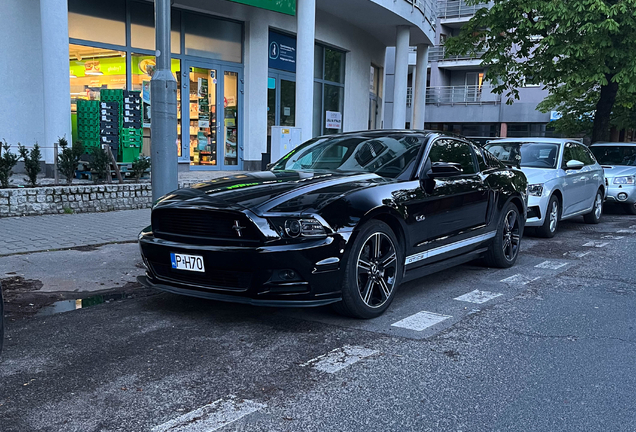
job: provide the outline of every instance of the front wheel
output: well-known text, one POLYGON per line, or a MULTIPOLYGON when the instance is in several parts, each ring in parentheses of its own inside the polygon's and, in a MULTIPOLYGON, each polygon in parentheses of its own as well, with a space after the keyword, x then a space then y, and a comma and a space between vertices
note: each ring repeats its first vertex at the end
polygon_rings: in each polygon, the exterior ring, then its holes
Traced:
POLYGON ((590 213, 584 215, 584 219, 585 223, 590 224, 599 224, 602 215, 603 203, 603 193, 601 189, 599 189, 596 195, 593 207, 590 213))
POLYGON ((540 227, 537 227, 536 232, 539 237, 550 238, 554 237, 557 230, 561 212, 560 209, 560 202, 557 196, 552 195, 547 206, 546 211, 544 222, 540 227))
POLYGON ((342 301, 334 305, 335 310, 341 314, 357 318, 368 319, 380 316, 389 306, 400 283, 403 269, 403 258, 402 250, 395 235, 388 225, 380 221, 373 220, 363 226, 354 242, 348 263, 345 270, 345 276, 342 288, 342 301))
POLYGON ((484 257, 487 265, 491 267, 508 268, 515 264, 521 245, 522 223, 517 206, 510 202, 505 208, 502 214, 502 217, 498 225, 496 235, 491 244, 488 251, 484 257))

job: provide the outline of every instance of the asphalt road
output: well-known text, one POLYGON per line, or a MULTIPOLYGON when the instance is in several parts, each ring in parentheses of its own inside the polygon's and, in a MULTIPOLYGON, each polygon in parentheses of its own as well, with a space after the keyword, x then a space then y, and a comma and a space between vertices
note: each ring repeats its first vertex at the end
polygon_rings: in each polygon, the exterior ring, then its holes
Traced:
POLYGON ((20 319, 8 323, 8 337, 0 366, 0 431, 21 431, 287 431, 636 431, 636 313, 636 217, 616 213, 606 216, 600 225, 590 226, 579 221, 565 222, 554 240, 523 238, 523 253, 514 269, 490 270, 473 263, 404 285, 387 314, 373 321, 343 319, 325 308, 311 310, 260 308, 214 302, 162 294, 119 301, 55 315, 20 319), (487 291, 471 295, 466 302, 456 298, 476 290, 487 291))

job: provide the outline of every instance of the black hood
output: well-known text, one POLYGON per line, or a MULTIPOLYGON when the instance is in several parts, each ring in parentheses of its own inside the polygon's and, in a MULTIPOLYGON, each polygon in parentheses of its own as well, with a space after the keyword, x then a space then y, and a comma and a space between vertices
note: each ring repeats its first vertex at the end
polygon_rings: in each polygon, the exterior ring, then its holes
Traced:
POLYGON ((333 200, 361 188, 394 181, 369 173, 316 172, 312 171, 265 171, 228 176, 196 184, 191 187, 178 190, 162 198, 157 207, 195 207, 200 206, 231 210, 249 210, 259 215, 268 212, 286 212, 293 213, 318 211, 333 200))

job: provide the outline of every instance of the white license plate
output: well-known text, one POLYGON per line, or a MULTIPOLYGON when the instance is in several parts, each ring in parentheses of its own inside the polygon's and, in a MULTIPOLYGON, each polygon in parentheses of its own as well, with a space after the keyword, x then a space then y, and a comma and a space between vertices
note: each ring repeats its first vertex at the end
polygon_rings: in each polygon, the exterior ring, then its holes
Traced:
POLYGON ((201 256, 173 253, 171 253, 171 260, 172 268, 175 269, 200 272, 205 272, 203 260, 201 256))

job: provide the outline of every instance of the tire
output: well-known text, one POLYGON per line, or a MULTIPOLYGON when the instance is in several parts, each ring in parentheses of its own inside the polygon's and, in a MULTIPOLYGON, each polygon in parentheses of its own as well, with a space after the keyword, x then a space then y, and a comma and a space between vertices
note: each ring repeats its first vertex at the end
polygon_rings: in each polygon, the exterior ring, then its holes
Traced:
POLYGON ((632 204, 627 203, 622 205, 626 213, 632 215, 636 215, 636 203, 632 203, 632 204))
POLYGON ((380 221, 373 220, 362 226, 354 242, 346 268, 342 289, 342 301, 333 306, 338 313, 351 317, 363 319, 371 319, 379 316, 389 307, 402 280, 403 266, 404 259, 402 249, 395 235, 388 225, 380 221), (379 253, 375 247, 379 243, 379 253))
POLYGON ((535 232, 537 236, 545 238, 550 238, 554 237, 557 231, 558 227, 558 223, 560 219, 562 210, 560 201, 556 195, 552 195, 546 208, 546 213, 544 222, 542 226, 536 228, 535 232))
POLYGON ((498 224, 496 235, 491 244, 484 258, 485 262, 489 267, 504 268, 508 268, 514 265, 517 259, 520 249, 523 230, 523 222, 520 216, 517 206, 512 203, 508 203, 503 211, 498 224))
POLYGON ((592 210, 590 213, 583 215, 585 223, 590 224, 598 224, 601 218, 603 209, 603 192, 600 188, 597 192, 593 206, 592 210))

